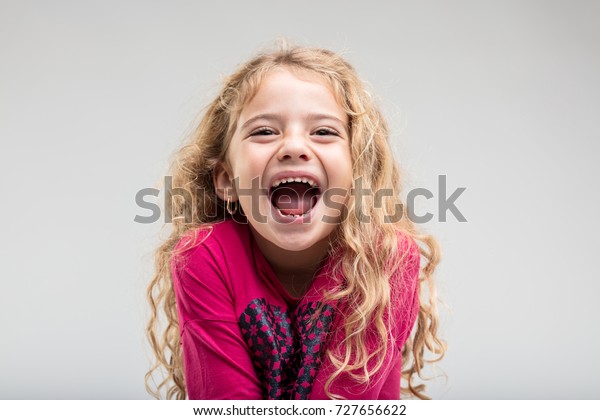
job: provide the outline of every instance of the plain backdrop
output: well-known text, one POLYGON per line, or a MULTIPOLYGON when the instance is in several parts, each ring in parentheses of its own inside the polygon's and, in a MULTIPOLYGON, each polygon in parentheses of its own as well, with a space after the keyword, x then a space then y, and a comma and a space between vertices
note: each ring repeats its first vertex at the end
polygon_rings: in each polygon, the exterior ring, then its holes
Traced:
POLYGON ((434 219, 420 227, 438 238, 444 254, 436 276, 443 301, 441 330, 450 347, 438 370, 448 376, 430 382, 430 394, 436 399, 587 399, 600 397, 599 277, 598 248, 600 105, 600 3, 594 1, 302 1, 26 1, 0 1, 0 188, 2 192, 0 250, 0 399, 146 399, 143 378, 151 355, 143 332, 148 312, 143 294, 153 272, 152 252, 159 243, 162 223, 136 224, 134 216, 150 214, 135 204, 137 190, 155 187, 164 175, 169 160, 219 86, 222 77, 281 35, 302 45, 315 45, 342 52, 358 71, 380 103, 391 125, 393 149, 405 173, 405 189, 428 188, 436 198, 418 201, 417 211, 434 213, 434 219), (448 195, 457 188, 467 188, 455 202, 467 221, 460 223, 450 212, 445 222, 438 216, 438 175, 446 175, 448 195))

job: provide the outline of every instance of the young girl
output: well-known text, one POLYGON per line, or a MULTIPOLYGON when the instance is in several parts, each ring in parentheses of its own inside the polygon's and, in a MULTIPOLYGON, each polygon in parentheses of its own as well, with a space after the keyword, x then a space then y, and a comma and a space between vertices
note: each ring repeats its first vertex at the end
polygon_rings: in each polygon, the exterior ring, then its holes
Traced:
POLYGON ((165 387, 167 398, 218 399, 398 399, 401 390, 423 399, 424 386, 412 383, 423 367, 425 348, 442 358, 446 346, 437 336, 436 298, 432 275, 440 257, 434 238, 418 233, 399 197, 400 173, 389 149, 387 124, 350 64, 338 55, 320 48, 284 47, 274 52, 259 54, 226 79, 219 95, 208 107, 190 142, 179 151, 171 169, 174 190, 172 206, 172 234, 156 252, 156 273, 147 292, 153 310, 147 332, 158 361, 146 376, 147 389, 157 398, 165 387), (163 366, 169 374, 154 390, 148 385, 154 371, 163 366), (429 285, 428 303, 421 300, 421 285, 429 285), (163 312, 167 322, 166 330, 159 331, 163 312), (428 263, 420 268, 421 254, 428 263))

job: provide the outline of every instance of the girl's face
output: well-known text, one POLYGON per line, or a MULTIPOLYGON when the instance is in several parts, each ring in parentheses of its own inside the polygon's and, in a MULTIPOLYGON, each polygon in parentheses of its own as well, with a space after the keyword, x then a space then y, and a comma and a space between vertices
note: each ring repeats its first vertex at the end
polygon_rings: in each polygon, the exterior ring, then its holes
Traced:
POLYGON ((254 232, 277 247, 290 251, 303 251, 315 247, 322 247, 340 220, 341 210, 352 184, 352 172, 347 115, 338 104, 328 84, 317 76, 307 73, 293 73, 287 68, 278 68, 266 74, 256 94, 241 112, 227 154, 229 166, 215 177, 215 184, 221 198, 227 198, 221 191, 227 189, 233 202, 237 199, 254 232), (274 186, 277 182, 291 178, 295 181, 274 186))

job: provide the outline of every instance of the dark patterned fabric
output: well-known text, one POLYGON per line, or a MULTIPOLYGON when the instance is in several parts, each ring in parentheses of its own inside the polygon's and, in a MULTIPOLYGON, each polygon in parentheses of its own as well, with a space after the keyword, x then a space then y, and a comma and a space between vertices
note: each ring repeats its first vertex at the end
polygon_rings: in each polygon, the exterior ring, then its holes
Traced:
POLYGON ((333 323, 334 311, 331 306, 320 302, 312 302, 298 306, 291 314, 277 306, 271 305, 263 299, 256 298, 250 302, 239 318, 239 325, 250 352, 258 377, 263 387, 263 398, 268 399, 309 399, 314 379, 321 364, 322 355, 324 354, 326 339, 333 323))

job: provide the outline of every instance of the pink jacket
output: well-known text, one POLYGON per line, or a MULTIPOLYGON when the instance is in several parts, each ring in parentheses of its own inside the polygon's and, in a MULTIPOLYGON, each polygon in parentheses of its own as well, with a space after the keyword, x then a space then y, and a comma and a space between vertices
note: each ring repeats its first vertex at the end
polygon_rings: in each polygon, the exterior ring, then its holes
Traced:
MULTIPOLYGON (((340 278, 332 272, 333 256, 324 261, 305 295, 299 299, 292 298, 279 282, 272 269, 255 242, 248 226, 230 219, 213 225, 212 232, 200 231, 198 241, 178 259, 172 259, 171 264, 183 350, 187 391, 190 399, 327 399, 323 386, 333 371, 333 366, 325 355, 326 348, 339 346, 342 338, 343 309, 334 303, 323 301, 323 291, 340 284, 340 278)), ((357 384, 349 375, 343 374, 332 383, 330 391, 347 399, 398 399, 400 395, 401 363, 401 349, 412 329, 419 307, 418 293, 419 249, 412 239, 399 234, 399 251, 407 254, 406 265, 389 280, 393 298, 392 315, 396 322, 383 367, 366 386, 357 384)), ((375 342, 367 342, 368 348, 374 348, 375 342)), ((175 248, 183 247, 181 240, 175 248)))

